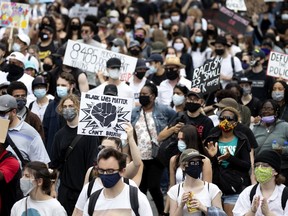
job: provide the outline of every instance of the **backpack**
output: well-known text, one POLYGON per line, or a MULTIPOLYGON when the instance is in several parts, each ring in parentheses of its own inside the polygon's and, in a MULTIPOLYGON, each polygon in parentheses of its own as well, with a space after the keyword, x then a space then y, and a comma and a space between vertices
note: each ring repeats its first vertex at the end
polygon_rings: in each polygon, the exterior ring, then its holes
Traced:
MULTIPOLYGON (((288 187, 285 186, 285 187, 282 192, 281 201, 281 205, 283 210, 285 209, 287 200, 288 200, 288 187)), ((253 198, 256 193, 257 186, 260 184, 258 183, 254 185, 251 190, 250 195, 250 202, 252 205, 253 198)))
MULTIPOLYGON (((137 188, 133 186, 129 185, 129 194, 131 207, 133 211, 136 216, 140 216, 139 212, 138 211, 139 207, 138 196, 138 188, 137 188)), ((103 188, 99 190, 98 190, 91 195, 90 198, 88 205, 88 214, 91 216, 93 215, 94 210, 97 200, 100 195, 100 194, 103 189, 103 188)))

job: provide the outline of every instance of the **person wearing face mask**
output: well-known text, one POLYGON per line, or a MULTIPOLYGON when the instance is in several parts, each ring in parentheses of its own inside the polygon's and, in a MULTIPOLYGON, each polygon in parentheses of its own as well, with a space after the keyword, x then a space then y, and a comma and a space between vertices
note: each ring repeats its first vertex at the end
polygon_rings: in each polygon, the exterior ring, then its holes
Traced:
POLYGON ((165 70, 163 67, 163 56, 162 58, 161 54, 151 54, 151 55, 147 60, 148 63, 149 61, 149 70, 147 71, 148 75, 147 79, 152 81, 155 85, 159 86, 161 82, 167 79, 165 72, 165 70))
POLYGON ((231 82, 233 77, 241 77, 243 73, 242 63, 241 62, 239 58, 235 56, 232 56, 228 51, 229 46, 230 48, 230 44, 228 44, 226 38, 223 36, 218 36, 214 42, 210 44, 213 45, 215 49, 214 48, 215 57, 219 57, 222 58, 221 64, 220 75, 220 82, 222 86, 224 89, 226 85, 231 82))
POLYGON ((38 161, 34 161, 28 163, 25 167, 23 172, 23 176, 20 180, 20 186, 23 193, 25 197, 14 204, 11 210, 11 216, 28 215, 34 214, 43 215, 52 215, 67 216, 65 209, 61 205, 58 200, 50 196, 51 185, 56 178, 56 173, 53 172, 51 173, 46 164, 38 161))
POLYGON ((181 18, 180 10, 179 9, 174 7, 175 8, 173 8, 169 11, 170 15, 171 23, 173 24, 177 24, 179 27, 179 35, 180 35, 186 38, 189 38, 189 31, 188 26, 184 23, 182 22, 180 18, 181 18))
POLYGON ((145 42, 146 34, 147 34, 145 29, 143 28, 138 28, 137 30, 136 28, 134 35, 134 39, 139 42, 141 49, 141 56, 146 59, 150 57, 152 49, 150 45, 145 42))
POLYGON ((278 80, 274 82, 271 92, 271 96, 273 100, 277 102, 280 108, 279 113, 279 119, 286 120, 284 121, 288 122, 288 106, 286 101, 288 101, 287 96, 288 98, 288 87, 285 81, 281 80, 278 80))
POLYGON ((224 210, 228 216, 232 216, 232 210, 240 194, 244 187, 250 185, 250 180, 249 171, 251 167, 250 156, 250 144, 248 139, 245 134, 240 131, 234 129, 237 125, 241 116, 238 111, 231 107, 227 107, 221 110, 219 117, 220 122, 217 131, 209 135, 205 141, 204 144, 207 154, 212 163, 213 177, 212 182, 218 186, 223 193, 222 199, 224 208, 224 210), (230 180, 227 176, 238 181, 236 183, 230 180))
MULTIPOLYGON (((123 176, 125 171, 126 165, 126 155, 123 154, 115 149, 111 148, 103 148, 99 153, 97 157, 97 171, 101 180, 103 184, 103 188, 97 191, 99 195, 94 205, 93 204, 92 198, 85 204, 84 211, 84 215, 100 215, 104 210, 106 214, 110 215, 122 213, 125 215, 130 215, 151 216, 153 215, 151 207, 147 198, 138 188, 134 188, 134 186, 126 184, 124 182, 123 176), (138 209, 132 208, 135 206, 132 202, 131 198, 133 199, 137 199, 138 203, 138 209), (97 203, 105 203, 105 205, 100 205, 97 203), (136 190, 136 193, 132 192, 133 189, 136 190), (134 213, 138 210, 138 214, 134 213), (130 197, 135 195, 135 198, 130 197), (93 208, 90 209, 91 204, 93 208)), ((95 192, 92 196, 96 195, 95 192)))
POLYGON ((135 40, 134 41, 132 40, 129 44, 128 49, 128 53, 133 57, 140 58, 144 57, 142 55, 142 50, 141 46, 139 42, 135 40))
POLYGON ((263 101, 269 98, 269 92, 274 82, 274 78, 266 75, 266 69, 262 67, 265 61, 265 54, 262 50, 256 49, 254 49, 252 53, 251 62, 250 61, 251 70, 250 70, 245 74, 248 79, 252 81, 252 87, 251 91, 252 95, 256 97, 261 101, 263 101))
POLYGON ((284 200, 281 197, 286 194, 284 182, 284 178, 281 172, 281 159, 280 155, 276 152, 271 150, 265 150, 255 158, 255 175, 258 183, 250 186, 243 190, 238 199, 233 210, 233 216, 254 215, 272 215, 283 216, 288 214, 286 202, 287 200, 284 199, 285 202, 283 207, 281 199, 284 200))
POLYGON ((173 94, 172 98, 171 107, 173 107, 177 113, 182 112, 184 111, 185 107, 185 101, 187 94, 189 91, 187 87, 183 85, 179 84, 174 87, 173 94))
POLYGON ((40 135, 43 140, 44 140, 44 132, 43 128, 42 123, 39 117, 34 113, 26 106, 27 102, 27 89, 23 82, 16 81, 11 83, 10 84, 7 89, 7 93, 15 98, 17 102, 17 114, 18 118, 22 121, 24 121, 33 127, 40 135))
POLYGON ((124 40, 118 37, 116 37, 110 44, 110 50, 113 52, 118 53, 127 54, 128 51, 125 45, 125 44, 124 40))
POLYGON ((158 102, 169 106, 172 100, 173 92, 173 90, 176 85, 176 84, 180 84, 185 85, 189 90, 191 87, 191 81, 186 79, 182 76, 180 76, 180 70, 184 68, 186 66, 182 64, 181 65, 180 58, 175 56, 170 56, 172 57, 167 57, 165 61, 163 66, 167 79, 161 82, 159 86, 159 95, 157 99, 158 102))
POLYGON ((281 154, 281 173, 286 177, 285 186, 288 182, 287 176, 288 178, 288 161, 286 157, 287 153, 287 149, 283 143, 288 140, 287 129, 288 131, 288 123, 284 121, 279 119, 279 105, 273 99, 269 99, 264 101, 261 107, 260 113, 261 119, 260 123, 254 126, 253 131, 255 137, 257 141, 259 146, 255 150, 255 154, 256 156, 260 154, 265 150, 270 150, 274 148, 277 152, 281 154), (274 141, 274 139, 278 145, 275 148, 271 146, 274 141))
POLYGON ((85 21, 87 22, 82 23, 81 28, 81 39, 76 40, 81 43, 83 43, 94 46, 100 48, 104 48, 104 46, 100 43, 92 38, 94 38, 95 30, 96 25, 89 21, 85 21))
POLYGON ((119 97, 128 98, 134 98, 134 95, 133 91, 130 86, 128 86, 125 82, 120 80, 121 72, 121 63, 120 59, 116 58, 111 58, 107 61, 106 66, 106 67, 108 75, 108 80, 103 83, 95 88, 88 91, 88 93, 93 94, 102 95, 104 91, 105 86, 108 84, 113 84, 117 86, 118 94, 119 97))
POLYGON ((49 165, 50 168, 58 171, 60 183, 58 191, 58 199, 65 209, 68 215, 72 215, 72 213, 78 197, 81 191, 85 176, 86 170, 93 165, 95 155, 98 155, 98 146, 100 145, 98 136, 85 136, 77 135, 77 130, 78 126, 80 105, 79 97, 73 94, 69 94, 61 99, 57 108, 57 112, 66 120, 66 125, 56 132, 52 146, 53 150, 51 156, 51 161, 49 165), (75 170, 79 170, 76 173, 75 170))
POLYGON ((39 50, 39 58, 42 62, 44 59, 44 58, 52 54, 53 53, 55 53, 58 47, 56 46, 58 46, 54 41, 55 30, 52 27, 48 26, 44 26, 39 33, 40 43, 38 44, 39 50))
POLYGON ((156 206, 159 215, 163 214, 164 206, 163 195, 160 189, 160 182, 162 174, 164 167, 162 163, 157 159, 152 157, 152 142, 158 144, 157 139, 158 135, 174 117, 176 113, 172 108, 156 102, 155 100, 158 95, 158 90, 155 84, 151 83, 146 83, 140 92, 139 101, 142 106, 135 107, 132 111, 131 122, 136 131, 137 139, 138 146, 140 150, 142 162, 143 162, 144 166, 141 183, 139 187, 142 192, 146 194, 148 189, 152 196, 156 206), (153 176, 153 179, 150 177, 153 176))
POLYGON ((179 215, 202 214, 209 215, 207 210, 211 207, 217 207, 222 211, 221 197, 222 193, 219 189, 218 186, 212 183, 209 183, 201 179, 202 168, 203 166, 203 160, 205 160, 205 156, 201 154, 195 149, 187 149, 182 152, 179 160, 180 166, 184 174, 185 172, 185 180, 173 186, 169 189, 168 193, 170 204, 170 215, 179 215))

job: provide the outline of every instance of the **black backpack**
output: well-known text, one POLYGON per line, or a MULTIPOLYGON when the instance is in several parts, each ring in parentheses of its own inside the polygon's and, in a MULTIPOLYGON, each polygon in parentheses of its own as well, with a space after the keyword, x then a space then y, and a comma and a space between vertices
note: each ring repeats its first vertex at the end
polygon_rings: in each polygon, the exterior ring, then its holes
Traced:
MULTIPOLYGON (((139 207, 138 196, 138 188, 137 188, 133 186, 129 185, 129 194, 131 207, 133 211, 136 216, 140 216, 138 211, 139 207)), ((93 216, 94 209, 97 201, 100 194, 103 189, 103 188, 91 194, 88 206, 88 214, 91 216, 93 216)), ((124 179, 125 181, 125 178, 124 179)))
MULTIPOLYGON (((285 209, 287 200, 288 200, 288 187, 285 187, 282 192, 281 201, 281 205, 283 210, 285 209)), ((256 193, 257 186, 260 184, 258 183, 254 185, 251 190, 250 195, 250 201, 252 205, 253 198, 256 193)))

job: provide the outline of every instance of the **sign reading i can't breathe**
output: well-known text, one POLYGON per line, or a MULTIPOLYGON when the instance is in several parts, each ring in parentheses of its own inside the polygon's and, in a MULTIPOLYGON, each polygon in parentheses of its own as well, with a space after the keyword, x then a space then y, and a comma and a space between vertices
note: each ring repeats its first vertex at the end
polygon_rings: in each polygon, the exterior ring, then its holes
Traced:
POLYGON ((267 75, 275 77, 280 77, 284 79, 288 80, 288 55, 286 54, 285 54, 272 51, 270 53, 268 65, 267 70, 267 75))
POLYGON ((126 135, 125 128, 126 124, 130 122, 132 109, 133 99, 131 98, 122 98, 104 95, 95 95, 86 93, 82 93, 81 97, 78 129, 77 134, 96 136, 101 136, 120 137, 126 135))
POLYGON ((220 58, 216 58, 211 61, 210 61, 199 67, 194 69, 193 72, 192 84, 191 88, 196 87, 200 89, 203 94, 207 94, 212 92, 218 89, 219 87, 220 81, 219 83, 220 75, 220 64, 222 59, 220 58))

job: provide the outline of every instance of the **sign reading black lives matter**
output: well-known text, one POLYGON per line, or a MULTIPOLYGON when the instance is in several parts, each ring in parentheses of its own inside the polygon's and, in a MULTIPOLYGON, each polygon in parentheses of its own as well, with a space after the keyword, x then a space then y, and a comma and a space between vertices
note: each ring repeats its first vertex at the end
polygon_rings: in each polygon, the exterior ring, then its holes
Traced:
POLYGON ((212 92, 218 89, 219 88, 220 70, 220 64, 222 59, 220 58, 216 58, 212 60, 199 67, 194 69, 193 72, 192 84, 191 87, 196 87, 200 89, 203 94, 207 94, 212 92))
MULTIPOLYGON (((137 58, 126 55, 120 53, 116 53, 108 50, 85 44, 76 41, 68 40, 67 47, 65 52, 63 64, 73 67, 81 69, 81 70, 90 72, 94 74, 101 70, 105 75, 106 71, 106 62, 111 58, 115 57, 121 59, 121 75, 120 80, 128 81, 132 75, 135 69, 137 62, 137 58)), ((94 84, 95 86, 95 81, 94 84)))
POLYGON ((272 51, 270 53, 269 60, 267 68, 267 75, 275 77, 280 77, 284 79, 288 80, 288 55, 272 51))
POLYGON ((104 95, 95 95, 87 93, 82 93, 81 97, 78 129, 77 133, 82 135, 101 136, 120 137, 125 134, 125 126, 130 122, 132 109, 133 99, 131 98, 122 98, 104 95))

